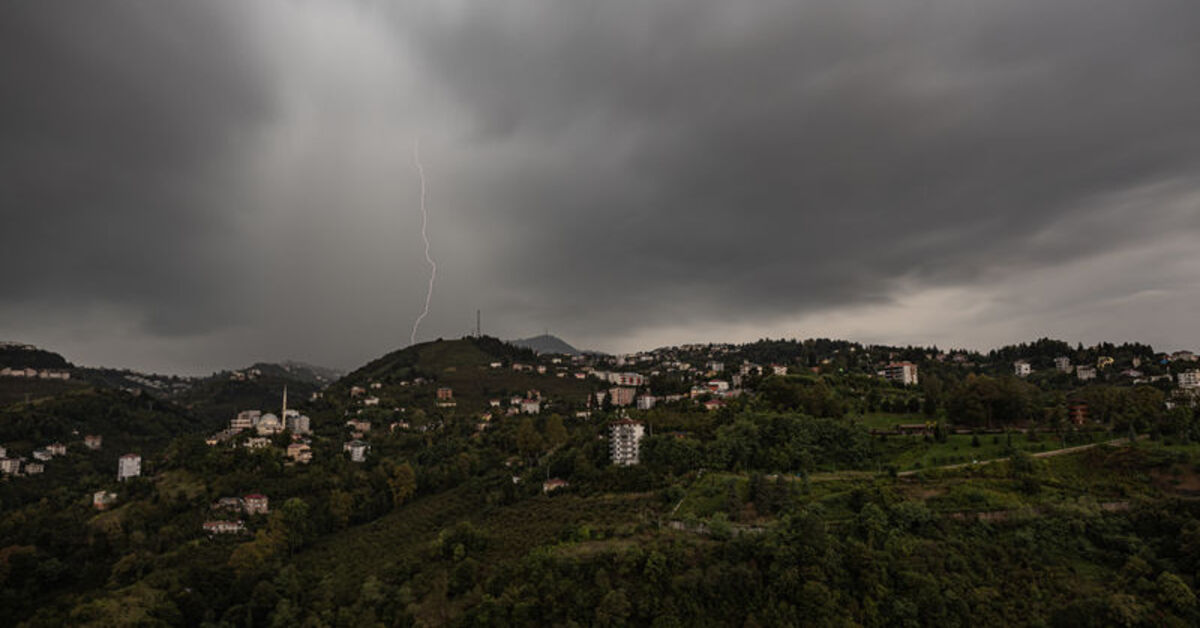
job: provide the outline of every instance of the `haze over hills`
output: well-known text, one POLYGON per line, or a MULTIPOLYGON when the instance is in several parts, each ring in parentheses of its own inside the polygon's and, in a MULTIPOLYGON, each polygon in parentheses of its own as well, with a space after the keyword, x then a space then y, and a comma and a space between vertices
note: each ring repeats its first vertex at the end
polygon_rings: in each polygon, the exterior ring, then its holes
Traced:
POLYGON ((575 356, 581 354, 582 352, 563 340, 551 334, 544 334, 533 337, 507 341, 511 344, 520 347, 531 349, 540 354, 559 354, 575 356))

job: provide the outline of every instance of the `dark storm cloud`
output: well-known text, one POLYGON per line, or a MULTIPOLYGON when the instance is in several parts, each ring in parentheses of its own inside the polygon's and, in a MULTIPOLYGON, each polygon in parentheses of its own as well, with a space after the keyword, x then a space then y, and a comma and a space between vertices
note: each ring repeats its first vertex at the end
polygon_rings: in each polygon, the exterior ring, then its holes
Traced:
POLYGON ((929 285, 969 282, 991 268, 1013 265, 1025 272, 1154 237, 1167 229, 1200 229, 1197 210, 1165 210, 1156 203, 1115 210, 1092 222, 1089 238, 1074 237, 1069 224, 1100 212, 1111 195, 1180 178, 1196 186, 1200 138, 1200 6, 1193 2, 851 2, 800 3, 605 2, 580 5, 546 2, 492 4, 432 20, 405 16, 424 63, 475 115, 480 143, 506 142, 543 155, 501 189, 486 211, 514 225, 505 265, 554 312, 609 329, 686 315, 695 318, 765 316, 888 299, 897 279, 908 278, 929 285))
POLYGON ((123 308, 155 334, 189 333, 217 328, 239 316, 231 306, 242 288, 234 280, 233 265, 243 258, 231 226, 228 189, 237 183, 237 145, 266 114, 267 102, 256 84, 255 59, 238 38, 236 24, 208 3, 113 2, 109 3, 8 2, 0 10, 0 76, 5 94, 0 100, 0 212, 0 247, 7 271, 0 275, 3 304, 34 303, 28 315, 36 316, 36 307, 66 311, 103 303, 123 308))

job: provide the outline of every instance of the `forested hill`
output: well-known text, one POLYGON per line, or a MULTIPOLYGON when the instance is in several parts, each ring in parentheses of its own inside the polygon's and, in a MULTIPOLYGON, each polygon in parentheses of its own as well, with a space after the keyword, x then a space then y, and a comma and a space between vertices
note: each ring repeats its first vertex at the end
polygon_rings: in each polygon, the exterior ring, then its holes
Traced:
POLYGON ((67 369, 72 366, 62 355, 50 351, 19 343, 6 342, 0 344, 0 367, 46 369, 67 369))

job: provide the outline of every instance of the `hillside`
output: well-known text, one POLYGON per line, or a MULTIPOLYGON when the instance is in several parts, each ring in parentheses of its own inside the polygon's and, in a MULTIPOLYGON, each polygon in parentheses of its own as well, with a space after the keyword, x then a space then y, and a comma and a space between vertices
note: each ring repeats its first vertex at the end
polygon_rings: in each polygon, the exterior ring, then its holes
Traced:
POLYGON ((26 344, 9 342, 0 343, 0 367, 46 369, 68 369, 72 366, 62 355, 26 344))
POLYGON ((541 354, 555 354, 575 356, 582 354, 579 350, 558 337, 548 334, 545 334, 533 337, 508 341, 515 346, 529 349, 541 354))

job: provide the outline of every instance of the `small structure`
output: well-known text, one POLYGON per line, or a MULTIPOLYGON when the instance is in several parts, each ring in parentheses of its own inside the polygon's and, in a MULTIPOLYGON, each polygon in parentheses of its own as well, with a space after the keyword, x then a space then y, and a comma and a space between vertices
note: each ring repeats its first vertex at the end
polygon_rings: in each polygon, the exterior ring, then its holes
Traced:
POLYGON ((225 510, 233 512, 242 512, 245 508, 245 504, 243 499, 239 497, 221 497, 210 506, 214 510, 225 510))
POLYGON ((1078 380, 1083 381, 1087 381, 1095 379, 1097 375, 1097 371, 1096 368, 1089 366, 1079 366, 1075 368, 1075 373, 1078 380))
POLYGON ((101 449, 103 439, 102 435, 86 435, 84 438, 84 446, 91 450, 97 450, 101 449))
POLYGON ((1014 373, 1016 377, 1026 377, 1030 375, 1032 371, 1031 365, 1028 361, 1022 360, 1018 360, 1013 363, 1014 373))
POLYGON ((118 461, 118 469, 117 480, 121 481, 141 475, 141 455, 130 453, 121 456, 118 461))
POLYGON ((46 449, 52 456, 56 456, 65 455, 67 452, 67 448, 64 444, 57 442, 47 445, 46 449))
POLYGON ((569 486, 568 482, 559 478, 553 478, 544 481, 542 487, 543 493, 549 493, 569 486))
POLYGON ((1088 406, 1086 403, 1078 402, 1076 403, 1072 403, 1068 408, 1068 417, 1071 423, 1077 426, 1082 426, 1088 421, 1088 406))
POLYGON ((32 452, 32 455, 35 460, 43 461, 47 461, 53 459, 53 455, 48 449, 43 448, 37 449, 32 452))
MULTIPOLYGON (((785 365, 772 364, 770 367, 772 370, 773 375, 780 376, 786 376, 788 373, 788 367, 785 365)), ((745 375, 745 373, 742 374, 745 375)))
POLYGON ((45 469, 45 465, 40 462, 30 462, 25 465, 24 470, 25 475, 35 475, 43 473, 45 469))
POLYGON ((653 409, 657 401, 655 397, 651 395, 642 395, 637 397, 636 403, 637 409, 645 411, 648 410, 653 409))
POLYGON ((353 431, 366 433, 371 431, 371 425, 370 421, 362 419, 352 419, 346 422, 346 426, 351 428, 353 431))
POLYGON ((245 527, 243 521, 231 521, 221 520, 217 521, 204 522, 203 527, 204 531, 210 535, 221 534, 236 534, 245 531, 245 527))
POLYGON ((540 400, 536 399, 528 398, 522 400, 520 404, 522 413, 526 414, 535 415, 540 413, 540 400))
POLYGON ((0 472, 10 475, 15 475, 19 473, 21 468, 22 462, 22 458, 12 458, 4 457, 0 459, 0 472))
POLYGON ((255 436, 247 439, 244 444, 245 447, 251 449, 264 449, 270 447, 272 443, 270 438, 265 436, 255 436))
POLYGON ((116 493, 112 493, 104 490, 94 492, 93 497, 93 507, 97 510, 105 510, 111 506, 116 501, 117 495, 116 493))
POLYGON ((439 387, 436 392, 436 397, 438 401, 449 401, 453 400, 453 392, 452 388, 448 387, 439 387))
POLYGON ((243 499, 244 503, 244 508, 247 515, 265 514, 269 514, 269 498, 262 494, 255 493, 255 494, 246 495, 243 499))
POLYGON ((719 399, 711 399, 703 403, 705 409, 710 412, 718 410, 726 406, 725 402, 719 399))

